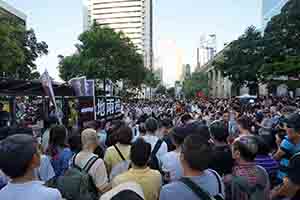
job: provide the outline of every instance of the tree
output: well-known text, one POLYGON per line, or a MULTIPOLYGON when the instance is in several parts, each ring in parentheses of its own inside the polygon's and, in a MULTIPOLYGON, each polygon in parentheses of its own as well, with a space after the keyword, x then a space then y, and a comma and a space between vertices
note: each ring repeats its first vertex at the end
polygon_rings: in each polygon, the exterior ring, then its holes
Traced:
POLYGON ((207 74, 206 74, 199 72, 194 72, 189 79, 185 80, 183 84, 183 90, 187 98, 192 98, 196 96, 197 92, 202 92, 206 95, 208 95, 209 91, 208 78, 207 74))
POLYGON ((160 86, 159 84, 156 90, 156 94, 165 95, 167 91, 166 87, 164 85, 160 84, 160 86))
POLYGON ((34 78, 37 74, 36 70, 37 66, 36 66, 35 62, 37 58, 48 53, 48 45, 44 42, 38 42, 35 34, 32 29, 26 30, 25 26, 19 22, 19 21, 12 17, 1 16, 0 21, 0 70, 4 76, 9 78, 28 79, 34 78))
POLYGON ((156 88, 160 81, 161 80, 158 80, 154 73, 153 74, 152 70, 148 69, 145 69, 146 74, 145 79, 143 82, 147 86, 151 88, 156 88))
POLYGON ((175 98, 175 87, 171 87, 167 89, 167 93, 169 97, 175 98))
POLYGON ((245 86, 254 87, 258 92, 259 72, 260 68, 264 62, 263 51, 264 47, 263 44, 264 44, 261 32, 258 31, 254 26, 250 26, 241 37, 234 41, 224 50, 223 55, 220 59, 215 61, 214 64, 218 70, 221 70, 224 76, 229 78, 233 83, 238 90, 242 86, 247 85, 245 86))
POLYGON ((144 81, 146 74, 144 67, 142 55, 138 53, 138 49, 134 45, 122 32, 116 32, 112 29, 108 27, 97 25, 95 22, 90 29, 79 36, 80 43, 76 44, 77 53, 71 56, 61 58, 58 68, 59 68, 61 78, 66 81, 75 76, 84 75, 90 79, 109 79, 114 82, 121 80, 132 86, 139 86, 144 81))
POLYGON ((300 4, 299 0, 290 0, 282 9, 280 14, 272 18, 265 29, 264 38, 265 43, 264 44, 265 48, 264 52, 265 58, 265 63, 260 70, 263 77, 266 82, 272 77, 279 76, 294 76, 299 74, 300 68, 300 4))
POLYGON ((65 56, 60 55, 58 56, 59 60, 59 64, 58 68, 60 76, 63 80, 67 81, 77 76, 81 76, 84 75, 84 72, 82 67, 81 66, 80 55, 78 54, 72 54, 74 55, 63 57, 65 56))

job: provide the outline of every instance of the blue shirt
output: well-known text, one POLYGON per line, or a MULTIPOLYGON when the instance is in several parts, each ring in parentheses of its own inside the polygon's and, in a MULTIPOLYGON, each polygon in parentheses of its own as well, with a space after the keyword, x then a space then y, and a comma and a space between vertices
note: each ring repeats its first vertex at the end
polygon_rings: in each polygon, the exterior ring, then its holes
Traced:
POLYGON ((280 149, 284 152, 286 153, 280 161, 280 166, 279 170, 277 174, 277 178, 280 180, 284 180, 282 179, 287 176, 287 171, 289 163, 290 158, 295 154, 295 153, 300 152, 300 143, 296 145, 291 142, 288 138, 287 136, 281 143, 280 145, 280 149))
MULTIPOLYGON (((160 193, 160 200, 200 200, 198 196, 189 188, 183 183, 179 181, 177 181, 166 185, 162 187, 162 189, 160 193)), ((217 178, 210 170, 206 170, 201 176, 191 177, 187 177, 189 178, 200 187, 204 190, 208 192, 210 195, 215 196, 219 194, 219 187, 217 178)), ((222 187, 222 193, 224 197, 224 186, 222 182, 220 176, 219 179, 221 181, 222 187)))
POLYGON ((69 167, 69 160, 72 158, 73 154, 70 148, 65 148, 58 151, 58 154, 51 158, 51 163, 55 173, 55 177, 62 176, 69 167))

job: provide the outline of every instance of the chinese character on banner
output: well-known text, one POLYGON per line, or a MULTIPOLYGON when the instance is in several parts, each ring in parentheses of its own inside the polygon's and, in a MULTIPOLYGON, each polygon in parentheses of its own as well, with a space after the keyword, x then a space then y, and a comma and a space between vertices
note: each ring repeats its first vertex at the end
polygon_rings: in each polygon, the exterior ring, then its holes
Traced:
POLYGON ((122 111, 121 108, 121 100, 119 99, 115 99, 115 113, 120 113, 122 111))
POLYGON ((97 113, 96 113, 98 118, 106 117, 105 116, 105 99, 101 98, 98 98, 97 101, 97 107, 96 105, 97 109, 97 113))
POLYGON ((112 98, 107 98, 106 101, 106 115, 108 116, 109 115, 113 115, 114 113, 114 99, 112 98))

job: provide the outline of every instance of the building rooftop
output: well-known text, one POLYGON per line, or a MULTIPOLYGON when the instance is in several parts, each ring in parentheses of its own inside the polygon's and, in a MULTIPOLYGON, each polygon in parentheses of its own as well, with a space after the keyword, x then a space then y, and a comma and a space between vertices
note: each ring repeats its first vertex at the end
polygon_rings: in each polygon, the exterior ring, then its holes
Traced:
POLYGON ((1 8, 12 14, 21 19, 25 21, 26 21, 27 17, 24 13, 13 7, 7 3, 2 0, 0 0, 0 8, 1 8))

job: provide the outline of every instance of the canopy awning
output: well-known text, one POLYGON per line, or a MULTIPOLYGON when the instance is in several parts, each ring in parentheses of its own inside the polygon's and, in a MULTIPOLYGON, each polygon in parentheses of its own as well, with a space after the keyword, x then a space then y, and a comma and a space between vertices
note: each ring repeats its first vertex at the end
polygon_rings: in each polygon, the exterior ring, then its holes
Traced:
MULTIPOLYGON (((38 80, 31 81, 21 80, 16 80, 10 79, 0 78, 0 95, 11 96, 44 96, 46 95, 44 91, 43 87, 40 81, 38 80)), ((72 87, 66 84, 59 84, 54 82, 53 84, 52 84, 55 96, 75 96, 72 87)))

